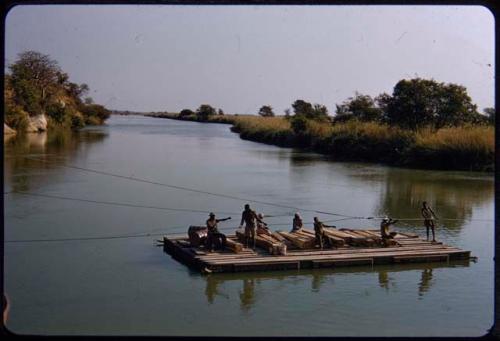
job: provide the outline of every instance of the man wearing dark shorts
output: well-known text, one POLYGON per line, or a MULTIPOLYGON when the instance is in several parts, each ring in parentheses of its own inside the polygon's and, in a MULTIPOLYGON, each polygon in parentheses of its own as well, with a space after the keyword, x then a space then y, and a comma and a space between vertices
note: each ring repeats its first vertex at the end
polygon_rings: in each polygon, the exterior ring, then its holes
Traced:
POLYGON ((433 237, 432 241, 435 242, 435 226, 434 219, 438 219, 437 218, 434 212, 431 208, 432 207, 428 206, 426 201, 424 201, 422 205, 421 213, 424 219, 424 225, 426 229, 427 240, 429 240, 429 227, 432 231, 432 235, 433 237))

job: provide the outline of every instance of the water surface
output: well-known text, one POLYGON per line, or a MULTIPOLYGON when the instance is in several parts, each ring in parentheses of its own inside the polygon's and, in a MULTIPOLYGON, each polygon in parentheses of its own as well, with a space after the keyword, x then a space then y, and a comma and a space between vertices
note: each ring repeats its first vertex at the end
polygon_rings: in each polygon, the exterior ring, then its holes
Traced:
MULTIPOLYGON (((11 306, 7 328, 18 334, 82 335, 218 335, 241 336, 264 335, 321 336, 475 336, 484 335, 493 323, 493 221, 494 203, 493 176, 483 173, 413 170, 371 164, 331 162, 321 155, 245 141, 229 131, 229 125, 206 124, 133 116, 113 116, 106 126, 87 128, 77 133, 61 132, 14 137, 4 140, 4 192, 13 192, 5 195, 5 287, 11 306), (265 219, 273 229, 289 230, 294 210, 278 206, 288 206, 342 214, 317 216, 340 227, 377 228, 379 221, 371 219, 337 220, 349 216, 385 216, 409 219, 418 218, 422 200, 427 200, 442 219, 436 232, 439 241, 472 251, 478 262, 460 262, 419 265, 360 267, 338 270, 329 269, 237 274, 200 275, 174 260, 155 245, 162 233, 184 233, 189 225, 204 223, 211 210, 221 217, 230 215, 233 219, 220 225, 228 232, 238 225, 242 206, 249 201, 258 212, 276 216, 265 219), (241 198, 240 200, 163 186, 159 183, 241 198), (151 208, 110 205, 101 202, 146 206, 151 208), (133 177, 147 180, 157 184, 134 181, 122 177, 133 177), (273 203, 277 206, 254 203, 250 200, 273 203), (158 208, 173 208, 197 211, 175 211, 158 208), (64 197, 88 201, 64 200, 55 197, 64 197), (124 176, 115 177, 90 170, 124 176)), ((426 235, 421 220, 406 220, 396 225, 394 229, 426 235)), ((306 225, 310 227, 314 213, 301 211, 306 225)))

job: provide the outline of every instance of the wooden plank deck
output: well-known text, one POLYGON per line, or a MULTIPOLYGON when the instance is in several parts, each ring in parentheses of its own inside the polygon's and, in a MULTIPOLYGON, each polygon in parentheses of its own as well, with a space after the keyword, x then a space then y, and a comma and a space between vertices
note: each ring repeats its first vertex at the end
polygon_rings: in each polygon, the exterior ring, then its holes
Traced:
MULTIPOLYGON (((187 236, 164 236, 163 241, 164 251, 180 262, 204 272, 231 272, 281 270, 351 266, 360 265, 395 264, 408 263, 443 262, 460 259, 467 261, 470 257, 470 252, 440 243, 432 243, 413 235, 400 233, 395 238, 398 245, 385 247, 377 246, 368 247, 364 246, 344 246, 333 248, 326 248, 322 250, 315 248, 304 249, 298 248, 289 249, 285 255, 271 255, 269 251, 258 247, 254 250, 245 247, 241 252, 236 253, 230 250, 217 251, 211 253, 207 252, 201 247, 191 247, 187 236)), ((377 230, 363 230, 369 235, 379 235, 377 230)), ((238 240, 236 235, 227 235, 229 239, 236 241, 238 240)))

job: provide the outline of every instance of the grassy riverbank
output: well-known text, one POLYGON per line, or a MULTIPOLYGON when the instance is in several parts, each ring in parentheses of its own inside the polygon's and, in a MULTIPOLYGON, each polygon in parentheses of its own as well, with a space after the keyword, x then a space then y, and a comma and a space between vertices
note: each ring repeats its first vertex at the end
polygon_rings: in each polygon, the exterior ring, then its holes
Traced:
POLYGON ((231 130, 239 134, 242 139, 287 147, 294 147, 307 149, 329 155, 332 159, 346 161, 366 161, 401 166, 421 168, 459 170, 494 171, 494 127, 483 125, 468 125, 434 130, 426 128, 414 131, 379 123, 352 121, 334 124, 327 122, 308 121, 304 130, 299 133, 295 133, 286 117, 263 117, 251 115, 215 115, 202 122, 195 115, 182 117, 170 113, 150 116, 201 122, 232 124, 231 130))

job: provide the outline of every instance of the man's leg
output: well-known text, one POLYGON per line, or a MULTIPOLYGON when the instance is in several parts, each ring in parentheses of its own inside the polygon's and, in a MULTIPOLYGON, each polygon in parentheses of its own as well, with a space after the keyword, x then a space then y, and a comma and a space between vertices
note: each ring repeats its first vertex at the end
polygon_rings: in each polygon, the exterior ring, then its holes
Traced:
POLYGON ((437 241, 435 239, 435 225, 433 221, 431 221, 431 227, 433 239, 432 240, 433 242, 437 241))
POLYGON ((250 231, 249 226, 246 225, 245 228, 245 247, 248 248, 248 242, 250 234, 250 231))
POLYGON ((253 249, 255 249, 256 245, 256 227, 253 227, 251 230, 251 234, 253 246, 253 249))
POLYGON ((429 239, 429 224, 427 220, 424 222, 426 229, 427 242, 429 239))
POLYGON ((210 233, 207 234, 206 244, 206 248, 210 253, 212 250, 212 234, 210 233))

